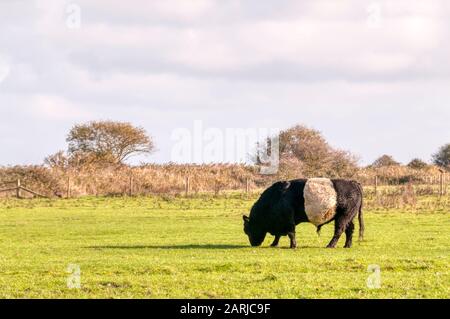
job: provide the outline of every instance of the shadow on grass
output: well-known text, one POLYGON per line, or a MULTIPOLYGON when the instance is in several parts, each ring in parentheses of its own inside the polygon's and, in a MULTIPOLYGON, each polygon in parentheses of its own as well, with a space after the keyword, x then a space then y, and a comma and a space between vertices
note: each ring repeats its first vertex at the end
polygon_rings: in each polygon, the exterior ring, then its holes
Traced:
POLYGON ((239 249, 244 249, 248 248, 259 249, 282 250, 294 250, 325 248, 320 246, 301 246, 296 249, 292 249, 288 246, 271 247, 269 246, 252 247, 248 245, 237 245, 215 244, 184 244, 182 245, 114 245, 92 246, 84 247, 90 249, 134 249, 157 249, 180 250, 207 250, 214 249, 218 250, 239 249))
POLYGON ((85 248, 94 249, 167 249, 184 250, 207 249, 220 249, 224 250, 229 249, 237 249, 248 248, 248 246, 240 245, 232 245, 210 244, 188 244, 184 245, 116 245, 94 246, 90 246, 85 248))

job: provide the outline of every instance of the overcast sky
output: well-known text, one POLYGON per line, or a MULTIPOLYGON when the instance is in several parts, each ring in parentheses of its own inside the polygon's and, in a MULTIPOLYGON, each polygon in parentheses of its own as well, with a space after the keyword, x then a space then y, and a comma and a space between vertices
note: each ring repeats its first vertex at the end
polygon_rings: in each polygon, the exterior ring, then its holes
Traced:
POLYGON ((204 127, 219 128, 285 128, 299 122, 320 130, 333 146, 351 151, 360 156, 365 165, 386 152, 404 163, 417 156, 428 161, 432 153, 450 140, 450 1, 387 1, 205 0, 110 0, 40 1, 0 0, 0 165, 40 163, 49 154, 65 148, 65 136, 73 124, 96 119, 129 121, 146 129, 155 139, 159 152, 145 160, 161 162, 172 160, 173 141, 170 137, 177 128, 193 129, 195 120, 201 120, 204 127))

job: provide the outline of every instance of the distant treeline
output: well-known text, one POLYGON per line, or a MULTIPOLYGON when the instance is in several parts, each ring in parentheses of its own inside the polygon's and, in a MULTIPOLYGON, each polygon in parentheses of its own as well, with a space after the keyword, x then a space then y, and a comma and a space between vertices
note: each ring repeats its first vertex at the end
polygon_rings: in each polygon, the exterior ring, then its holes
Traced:
MULTIPOLYGON (((226 190, 247 191, 258 191, 283 178, 279 174, 271 175, 261 175, 258 166, 230 164, 198 165, 166 164, 162 165, 151 164, 135 167, 123 166, 111 167, 103 167, 87 166, 66 170, 42 166, 24 166, 4 167, 0 168, 0 190, 12 187, 20 180, 23 186, 50 197, 104 196, 163 194, 176 194, 210 192, 219 193, 226 190)), ((375 167, 357 169, 351 178, 357 180, 366 186, 374 186, 376 177, 378 185, 403 185, 411 183, 418 185, 437 185, 440 180, 440 169, 435 166, 428 166, 422 169, 415 169, 405 166, 375 167)), ((291 178, 305 178, 313 176, 297 175, 291 178)), ((0 194, 3 196, 14 195, 14 192, 0 194)), ((448 184, 448 175, 444 181, 448 184)))
POLYGON ((0 196, 7 196, 13 192, 14 185, 21 185, 42 195, 64 197, 95 195, 142 195, 154 193, 163 193, 168 194, 210 192, 219 193, 224 190, 239 190, 244 191, 259 190, 279 180, 314 177, 343 178, 355 179, 365 185, 437 184, 442 177, 441 173, 450 168, 450 144, 444 145, 433 157, 433 164, 427 163, 419 159, 414 159, 407 165, 401 165, 390 155, 383 155, 368 167, 358 166, 358 158, 350 152, 332 147, 319 131, 300 125, 285 130, 276 136, 270 136, 255 147, 255 154, 251 154, 252 165, 228 164, 197 165, 193 164, 147 164, 139 166, 130 166, 126 164, 129 157, 139 154, 151 154, 156 150, 154 140, 143 128, 135 127, 129 123, 104 121, 75 125, 67 136, 67 150, 58 152, 47 157, 42 165, 0 167, 0 196), (271 175, 261 174, 261 167, 267 164, 259 156, 275 143, 279 149, 279 164, 275 174, 271 175))

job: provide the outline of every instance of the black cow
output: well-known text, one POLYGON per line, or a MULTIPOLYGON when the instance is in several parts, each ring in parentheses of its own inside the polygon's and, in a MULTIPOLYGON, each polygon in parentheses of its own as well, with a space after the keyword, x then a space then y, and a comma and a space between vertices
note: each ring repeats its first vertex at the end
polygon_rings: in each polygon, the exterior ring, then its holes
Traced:
POLYGON ((362 212, 363 194, 361 185, 356 181, 337 179, 299 179, 297 180, 277 182, 263 192, 261 196, 251 209, 250 217, 244 216, 244 231, 248 236, 252 246, 260 246, 268 233, 276 237, 272 246, 277 247, 281 236, 289 236, 291 249, 297 247, 295 233, 296 225, 305 222, 310 222, 316 225, 318 233, 323 225, 335 221, 335 227, 334 236, 327 247, 334 248, 343 232, 345 231, 346 237, 345 248, 351 248, 354 229, 354 219, 358 213, 360 227, 359 238, 363 240, 364 224, 362 212))

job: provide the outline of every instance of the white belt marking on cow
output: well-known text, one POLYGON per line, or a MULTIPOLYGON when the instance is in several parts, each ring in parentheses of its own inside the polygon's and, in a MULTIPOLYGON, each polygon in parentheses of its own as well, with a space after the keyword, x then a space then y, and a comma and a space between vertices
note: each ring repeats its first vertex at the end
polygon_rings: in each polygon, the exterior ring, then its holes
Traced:
POLYGON ((317 226, 321 225, 333 219, 336 213, 337 201, 337 194, 335 189, 331 180, 326 178, 312 178, 307 180, 304 190, 305 211, 309 221, 313 224, 317 226))

